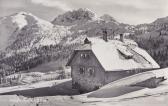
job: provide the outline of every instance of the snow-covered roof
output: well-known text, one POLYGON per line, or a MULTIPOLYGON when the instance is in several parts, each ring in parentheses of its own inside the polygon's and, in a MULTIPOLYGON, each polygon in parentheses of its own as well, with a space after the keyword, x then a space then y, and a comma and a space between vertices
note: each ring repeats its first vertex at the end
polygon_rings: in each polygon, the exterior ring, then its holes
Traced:
POLYGON ((79 48, 81 49, 79 50, 92 50, 92 51, 97 58, 100 63, 105 70, 106 71, 118 71, 134 69, 147 69, 160 68, 160 67, 146 51, 138 47, 134 41, 126 39, 122 42, 118 40, 108 40, 107 42, 102 39, 98 38, 89 38, 89 39, 91 42, 90 47, 88 47, 89 44, 84 45, 84 49, 79 48), (128 42, 130 43, 127 43, 128 42), (133 45, 135 46, 132 46, 133 45))

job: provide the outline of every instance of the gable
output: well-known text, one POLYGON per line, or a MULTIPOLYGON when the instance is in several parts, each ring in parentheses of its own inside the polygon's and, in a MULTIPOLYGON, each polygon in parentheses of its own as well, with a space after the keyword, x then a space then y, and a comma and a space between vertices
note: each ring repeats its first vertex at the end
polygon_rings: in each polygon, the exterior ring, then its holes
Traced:
POLYGON ((74 58, 77 52, 75 49, 72 54, 70 56, 70 58, 69 58, 67 63, 66 66, 71 66, 72 61, 74 58))
POLYGON ((90 50, 77 50, 79 51, 75 51, 71 58, 71 61, 70 59, 67 65, 69 66, 76 65, 87 66, 91 66, 102 67, 100 63, 97 59, 93 52, 90 50), (84 58, 81 56, 85 55, 87 55, 85 54, 89 55, 89 56, 85 58, 84 56, 84 58))

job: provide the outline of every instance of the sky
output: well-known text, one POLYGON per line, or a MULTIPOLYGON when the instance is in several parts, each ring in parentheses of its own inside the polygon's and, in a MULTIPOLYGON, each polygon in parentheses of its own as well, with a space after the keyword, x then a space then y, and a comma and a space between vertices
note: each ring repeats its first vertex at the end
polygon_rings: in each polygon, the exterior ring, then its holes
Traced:
POLYGON ((87 8, 95 13, 99 16, 103 15, 104 14, 108 14, 115 18, 117 21, 130 24, 137 25, 135 24, 149 23, 159 18, 168 16, 168 0, 0 0, 0 17, 6 16, 22 11, 29 12, 41 18, 46 20, 51 21, 60 14, 62 14, 66 12, 66 11, 70 11, 76 9, 83 8, 87 8))

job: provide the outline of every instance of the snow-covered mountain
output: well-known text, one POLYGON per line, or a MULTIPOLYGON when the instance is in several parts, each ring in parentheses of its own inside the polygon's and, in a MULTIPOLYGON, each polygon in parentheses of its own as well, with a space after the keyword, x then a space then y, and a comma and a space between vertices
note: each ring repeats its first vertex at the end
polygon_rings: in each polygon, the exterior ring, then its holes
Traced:
POLYGON ((10 66, 12 65, 12 67, 17 66, 18 63, 20 68, 23 62, 27 62, 29 60, 38 56, 39 56, 40 52, 39 49, 45 46, 47 46, 56 45, 60 43, 63 37, 67 36, 70 32, 68 27, 61 26, 55 25, 47 21, 41 19, 37 17, 30 13, 22 12, 14 14, 13 14, 9 16, 3 17, 0 20, 0 37, 1 41, 0 45, 1 55, 0 63, 2 64, 6 64, 10 66))
POLYGON ((4 64, 8 66, 12 69, 19 70, 25 70, 50 61, 54 61, 60 65, 58 66, 64 66, 67 60, 69 55, 74 48, 78 47, 86 36, 93 37, 102 37, 103 31, 106 30, 109 39, 113 39, 113 37, 119 33, 129 31, 134 32, 138 27, 127 24, 119 23, 111 16, 106 14, 100 17, 96 16, 96 14, 91 11, 87 9, 79 9, 77 10, 69 11, 56 17, 52 22, 49 22, 39 18, 30 13, 22 12, 18 13, 8 16, 0 18, 0 39, 4 39, 0 43, 0 48, 1 52, 0 59, 0 67, 5 66, 1 64, 4 64))
POLYGON ((30 13, 20 12, 21 13, 12 14, 14 15, 4 17, 0 19, 0 39, 2 39, 0 44, 0 48, 5 48, 11 44, 16 40, 17 40, 19 34, 23 32, 23 28, 24 29, 28 27, 31 27, 36 25, 36 27, 41 28, 45 30, 49 29, 53 26, 52 24, 48 22, 38 18, 30 13))
POLYGON ((41 19, 35 16, 30 13, 22 12, 18 13, 17 13, 10 16, 3 17, 0 21, 0 39, 2 39, 0 46, 1 50, 4 49, 6 49, 11 55, 11 52, 24 52, 36 47, 37 48, 41 46, 45 46, 58 44, 63 36, 66 36, 67 32, 67 28, 62 26, 53 26, 53 24, 47 21, 41 19))
POLYGON ((64 14, 60 15, 53 20, 52 22, 54 25, 69 26, 72 33, 71 38, 68 39, 75 40, 72 38, 78 38, 80 36, 90 36, 88 37, 102 36, 103 30, 106 30, 109 37, 109 38, 113 38, 113 36, 121 32, 121 31, 125 31, 125 25, 124 27, 112 17, 108 15, 107 14, 100 17, 97 17, 96 14, 91 11, 87 9, 80 9, 76 10, 67 12, 64 14))

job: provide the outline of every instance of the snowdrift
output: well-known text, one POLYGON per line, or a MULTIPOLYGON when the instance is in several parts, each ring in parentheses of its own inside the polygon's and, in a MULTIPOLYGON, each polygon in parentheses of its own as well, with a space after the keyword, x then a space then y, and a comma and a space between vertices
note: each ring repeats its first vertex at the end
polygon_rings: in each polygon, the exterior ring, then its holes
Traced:
POLYGON ((95 91, 89 94, 88 97, 104 98, 115 97, 125 94, 135 91, 140 90, 146 87, 151 88, 155 87, 162 81, 166 79, 162 79, 166 76, 163 74, 165 70, 163 72, 163 70, 161 71, 157 70, 155 71, 146 72, 134 75, 124 78, 121 79, 110 83, 104 86, 98 90, 95 91))
POLYGON ((63 79, 65 80, 60 80, 44 81, 32 84, 23 85, 19 86, 7 87, 0 88, 0 95, 21 95, 31 97, 47 96, 64 95, 75 95, 79 94, 78 90, 72 89, 72 80, 70 79, 63 79))

